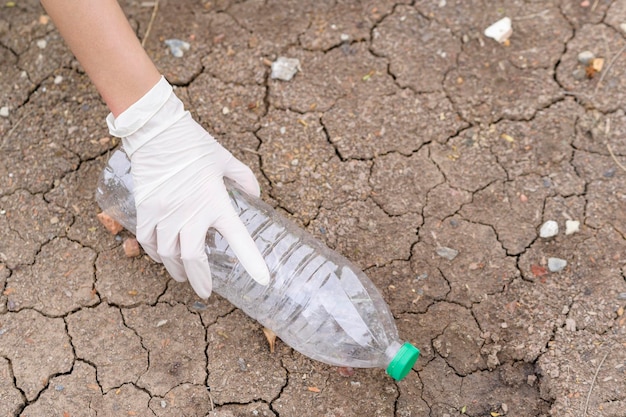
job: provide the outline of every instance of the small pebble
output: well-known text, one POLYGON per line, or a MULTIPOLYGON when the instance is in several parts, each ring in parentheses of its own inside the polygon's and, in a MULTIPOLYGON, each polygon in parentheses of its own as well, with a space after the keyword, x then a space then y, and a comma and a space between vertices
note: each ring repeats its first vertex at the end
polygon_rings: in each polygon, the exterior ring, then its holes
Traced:
POLYGON ((590 65, 593 70, 597 72, 601 72, 603 68, 604 64, 604 59, 602 58, 594 58, 591 63, 590 65))
POLYGON ((293 58, 280 57, 272 63, 271 70, 271 78, 286 81, 290 81, 300 69, 300 60, 293 58))
POLYGON ((44 39, 39 39, 41 40, 37 40, 36 45, 41 49, 45 49, 47 45, 47 41, 44 39))
POLYGON ((350 40, 350 36, 348 34, 342 33, 340 36, 341 41, 344 42, 348 41, 350 40))
POLYGON ((8 117, 9 115, 9 107, 5 106, 1 107, 0 108, 0 117, 8 117))
POLYGON ((576 327, 576 322, 574 319, 568 318, 565 322, 565 326, 566 330, 575 332, 577 328, 576 327))
POLYGON ((609 169, 603 173, 603 176, 606 178, 611 178, 615 176, 616 170, 615 168, 611 168, 609 169))
POLYGON ((60 84, 63 80, 63 76, 59 75, 57 75, 54 79, 54 84, 56 85, 60 84))
POLYGON ((619 26, 622 31, 625 32, 626 32, 626 23, 621 23, 619 26))
POLYGON ((59 218, 55 216, 51 218, 50 219, 50 224, 55 224, 59 223, 59 218))
POLYGON ((619 293, 617 298, 619 299, 617 300, 626 300, 626 292, 621 292, 623 293, 619 293))
POLYGON ((457 256, 459 252, 456 250, 451 248, 445 247, 440 247, 436 249, 436 251, 437 255, 451 261, 457 256))
POLYGON ((162 408, 166 408, 167 406, 167 402, 165 400, 161 400, 160 404, 162 408))
POLYGON ((508 40, 512 33, 511 19, 508 17, 504 17, 491 25, 484 30, 484 35, 495 40, 500 43, 503 43, 508 40))
POLYGON ((567 261, 559 258, 548 258, 548 269, 552 272, 559 272, 563 270, 567 265, 567 261))
POLYGON ((123 226, 108 215, 103 212, 97 215, 98 220, 99 220, 110 233, 115 235, 123 230, 123 226))
POLYGON ((580 81, 584 80, 587 78, 587 74, 584 68, 576 68, 576 69, 572 71, 572 76, 575 80, 580 81))
POLYGON ((141 252, 140 247, 138 241, 134 238, 128 238, 124 240, 123 244, 123 248, 126 256, 129 257, 135 257, 139 256, 141 252))
POLYGON ((55 388, 56 391, 62 391, 64 390, 64 386, 62 385, 56 385, 55 388))
POLYGON ((197 311, 203 311, 207 309, 207 305, 199 301, 195 301, 192 306, 192 310, 193 309, 197 311))
POLYGON ((340 376, 341 375, 343 377, 350 377, 354 376, 355 373, 355 369, 351 367, 338 367, 337 370, 340 376))
POLYGON ((556 221, 552 220, 548 220, 541 226, 540 231, 540 237, 544 238, 548 238, 553 237, 557 235, 559 230, 558 224, 556 221))
POLYGON ((537 377, 534 375, 528 375, 527 379, 527 383, 529 386, 533 386, 537 380, 537 377))
POLYGON ((174 57, 179 58, 183 57, 185 51, 188 51, 190 48, 190 43, 186 42, 179 39, 168 39, 163 42, 169 47, 171 53, 174 57))
POLYGON ((568 235, 578 232, 580 228, 580 222, 575 220, 567 220, 566 223, 566 227, 565 234, 568 235))
POLYGON ((548 188, 552 186, 552 180, 548 177, 543 177, 542 179, 542 183, 544 187, 548 188))
POLYGON ((588 65, 595 59, 595 55, 593 52, 589 51, 583 51, 578 54, 578 62, 583 65, 587 66, 588 65))

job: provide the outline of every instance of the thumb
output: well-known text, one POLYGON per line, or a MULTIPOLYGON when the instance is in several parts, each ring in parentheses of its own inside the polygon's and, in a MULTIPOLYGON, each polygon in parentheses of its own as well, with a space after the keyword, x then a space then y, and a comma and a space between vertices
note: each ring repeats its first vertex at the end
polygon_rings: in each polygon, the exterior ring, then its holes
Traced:
POLYGON ((254 174, 250 168, 239 160, 233 156, 232 156, 226 165, 223 176, 235 181, 248 194, 256 197, 260 197, 260 188, 257 180, 254 174))

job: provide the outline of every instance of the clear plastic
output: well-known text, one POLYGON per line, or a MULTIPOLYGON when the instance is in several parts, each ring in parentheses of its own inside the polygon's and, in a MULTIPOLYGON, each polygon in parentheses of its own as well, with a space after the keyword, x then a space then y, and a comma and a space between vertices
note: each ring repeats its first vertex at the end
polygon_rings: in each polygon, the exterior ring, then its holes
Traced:
MULTIPOLYGON (((388 369, 391 362, 397 363, 403 346, 399 339, 394 320, 387 305, 370 279, 357 267, 287 219, 261 200, 247 194, 231 183, 226 183, 233 205, 263 255, 271 274, 270 285, 263 286, 255 282, 242 267, 221 235, 212 229, 207 233, 206 247, 213 278, 213 290, 267 328, 272 329, 283 342, 310 358, 335 366, 370 368, 376 367, 385 369, 398 380, 388 369)), ((129 161, 123 151, 118 150, 113 154, 104 170, 97 188, 96 199, 103 211, 134 233, 136 229, 136 213, 132 191, 133 187, 129 161)), ((418 355, 413 355, 405 365, 409 371, 418 355)))

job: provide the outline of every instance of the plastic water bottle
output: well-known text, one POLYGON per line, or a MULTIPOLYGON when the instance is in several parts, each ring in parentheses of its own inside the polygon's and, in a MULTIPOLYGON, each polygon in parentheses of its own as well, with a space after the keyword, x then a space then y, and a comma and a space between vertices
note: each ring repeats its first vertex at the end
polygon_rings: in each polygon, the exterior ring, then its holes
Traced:
MULTIPOLYGON (((227 187, 234 207, 263 255, 271 274, 269 285, 263 286, 255 282, 242 267, 222 236, 211 228, 207 234, 206 247, 213 278, 213 290, 277 335, 285 343, 306 356, 334 366, 364 368, 383 368, 394 379, 399 380, 405 377, 419 356, 419 350, 409 343, 400 342, 393 317, 387 305, 370 279, 348 260, 332 250, 274 210, 271 206, 239 189, 234 183, 228 183, 227 187)), ((129 161, 124 151, 118 150, 112 156, 100 179, 95 197, 102 210, 132 232, 136 232, 136 211, 132 192, 133 187, 129 161)))

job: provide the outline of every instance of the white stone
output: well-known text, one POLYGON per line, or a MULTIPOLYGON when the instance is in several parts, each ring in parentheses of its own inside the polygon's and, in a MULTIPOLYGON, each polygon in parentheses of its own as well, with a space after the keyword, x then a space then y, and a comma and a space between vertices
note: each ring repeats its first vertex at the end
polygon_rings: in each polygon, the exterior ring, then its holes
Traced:
POLYGON ((451 261, 457 256, 459 252, 456 250, 451 248, 445 247, 440 247, 436 249, 437 256, 438 255, 442 257, 451 261))
POLYGON ((576 331, 577 327, 576 326, 576 322, 574 319, 568 318, 567 318, 565 322, 565 326, 566 330, 571 331, 576 331))
POLYGON ((47 45, 47 41, 44 39, 39 39, 41 40, 37 40, 36 45, 41 49, 45 49, 47 45))
POLYGON ((580 229, 580 222, 575 220, 567 220, 565 225, 566 227, 565 234, 568 235, 578 232, 580 229))
POLYGON ((5 106, 1 107, 0 108, 0 117, 8 117, 9 115, 9 107, 5 106))
POLYGON ((626 23, 621 23, 620 25, 620 29, 624 32, 626 32, 626 23))
POLYGON ((290 81, 300 69, 300 60, 293 58, 280 57, 272 63, 271 70, 271 78, 286 81, 290 81))
POLYGON ((567 261, 559 258, 548 258, 548 269, 552 272, 559 272, 563 270, 567 265, 567 261))
POLYGON ((578 62, 583 65, 589 65, 594 58, 595 60, 595 55, 593 52, 589 51, 583 51, 578 54, 578 62))
POLYGON ((506 41, 512 34, 512 23, 510 17, 504 17, 487 28, 485 29, 484 34, 488 37, 496 40, 497 42, 502 43, 506 41))
POLYGON ((57 75, 54 79, 54 84, 56 85, 60 84, 63 80, 63 76, 59 75, 57 75))
POLYGON ((556 221, 552 220, 548 220, 541 226, 539 234, 541 238, 549 238, 557 235, 559 230, 558 224, 556 221))
POLYGON ((175 57, 179 58, 183 57, 185 51, 188 51, 190 48, 190 43, 186 42, 179 39, 168 39, 163 42, 169 47, 171 54, 175 57))

